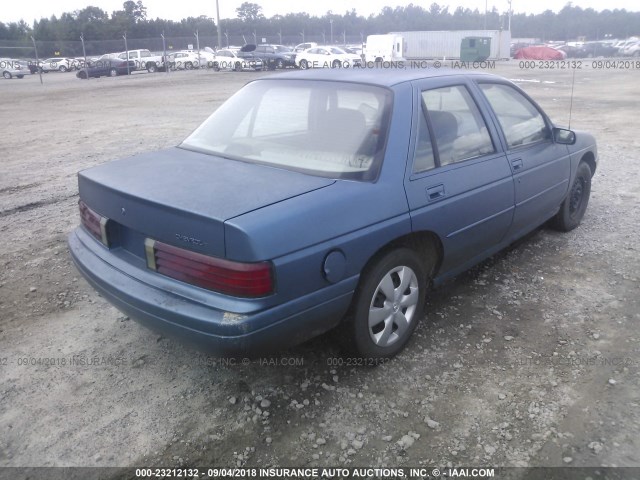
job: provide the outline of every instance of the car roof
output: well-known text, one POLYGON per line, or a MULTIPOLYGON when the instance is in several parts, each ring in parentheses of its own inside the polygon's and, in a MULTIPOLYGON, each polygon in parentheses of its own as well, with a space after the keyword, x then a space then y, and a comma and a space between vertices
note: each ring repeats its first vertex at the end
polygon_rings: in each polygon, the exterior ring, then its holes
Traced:
POLYGON ((361 83, 388 87, 402 83, 420 80, 429 78, 481 76, 503 80, 502 77, 478 71, 471 71, 447 69, 401 68, 346 68, 344 69, 312 69, 301 71, 296 70, 271 76, 265 78, 296 79, 327 81, 339 81, 361 83))

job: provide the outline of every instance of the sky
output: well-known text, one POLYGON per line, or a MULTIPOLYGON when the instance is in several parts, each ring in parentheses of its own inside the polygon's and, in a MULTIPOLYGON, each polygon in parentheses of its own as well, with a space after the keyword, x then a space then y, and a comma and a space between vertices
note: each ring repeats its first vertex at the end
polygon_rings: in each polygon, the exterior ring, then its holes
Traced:
MULTIPOLYGON (((355 8, 358 14, 366 16, 379 13, 384 6, 402 6, 412 3, 428 8, 434 2, 442 6, 448 5, 451 12, 458 6, 485 11, 485 1, 490 11, 494 5, 501 12, 508 10, 508 0, 404 0, 354 0, 347 2, 340 0, 325 0, 318 2, 309 2, 302 0, 247 0, 261 6, 266 17, 294 12, 306 12, 313 16, 322 16, 329 10, 341 15, 348 9, 355 8)), ((16 22, 23 19, 30 25, 36 19, 78 10, 90 5, 99 7, 109 13, 122 8, 123 0, 22 0, 18 1, 2 0, 3 5, 0 9, 0 22, 16 22)), ((216 18, 216 0, 142 0, 147 10, 147 17, 177 20, 191 16, 196 17, 204 15, 216 18)), ((559 11, 567 2, 563 0, 538 0, 534 2, 522 0, 512 0, 513 13, 540 13, 546 10, 559 11)), ((640 11, 640 2, 636 0, 573 0, 572 5, 584 8, 592 8, 596 10, 623 8, 633 11, 640 11)), ((219 0, 221 19, 237 17, 235 9, 246 0, 219 0)))

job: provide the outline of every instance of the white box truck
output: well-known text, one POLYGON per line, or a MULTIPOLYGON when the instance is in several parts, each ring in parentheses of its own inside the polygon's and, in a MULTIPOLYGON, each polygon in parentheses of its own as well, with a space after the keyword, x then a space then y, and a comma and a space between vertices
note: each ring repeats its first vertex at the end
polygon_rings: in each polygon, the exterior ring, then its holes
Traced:
POLYGON ((399 61, 403 60, 404 42, 402 35, 396 34, 385 34, 381 35, 369 35, 364 49, 365 62, 380 62, 399 61))

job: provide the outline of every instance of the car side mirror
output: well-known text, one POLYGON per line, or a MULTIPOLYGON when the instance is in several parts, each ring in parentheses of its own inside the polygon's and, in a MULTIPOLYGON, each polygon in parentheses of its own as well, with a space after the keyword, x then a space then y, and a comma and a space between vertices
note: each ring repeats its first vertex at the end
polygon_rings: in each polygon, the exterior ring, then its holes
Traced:
POLYGON ((553 137, 555 142, 559 144, 572 145, 576 143, 576 135, 574 131, 568 129, 558 128, 553 128, 553 137))

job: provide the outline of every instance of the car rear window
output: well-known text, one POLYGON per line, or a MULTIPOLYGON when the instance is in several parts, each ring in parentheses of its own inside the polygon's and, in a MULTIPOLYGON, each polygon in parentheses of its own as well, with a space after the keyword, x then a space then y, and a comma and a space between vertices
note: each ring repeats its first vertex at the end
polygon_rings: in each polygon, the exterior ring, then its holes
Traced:
POLYGON ((344 178, 358 180, 372 180, 376 178, 383 157, 391 103, 391 92, 384 88, 344 82, 266 79, 250 83, 226 102, 182 143, 181 147, 238 160, 264 164, 331 178, 344 178))

